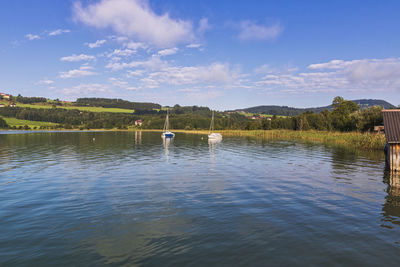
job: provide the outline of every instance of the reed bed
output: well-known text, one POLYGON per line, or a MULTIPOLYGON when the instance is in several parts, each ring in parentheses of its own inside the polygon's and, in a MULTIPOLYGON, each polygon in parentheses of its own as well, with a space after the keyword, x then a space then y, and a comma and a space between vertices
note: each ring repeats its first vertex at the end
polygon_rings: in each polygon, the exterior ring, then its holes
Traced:
MULTIPOLYGON (((385 136, 381 134, 352 132, 341 132, 319 131, 304 131, 282 130, 224 130, 222 131, 215 131, 220 133, 224 136, 254 137, 269 140, 295 140, 309 142, 317 142, 326 144, 339 145, 370 150, 382 150, 385 144, 385 136)), ((200 134, 208 134, 208 131, 204 130, 174 130, 174 132, 178 132, 200 134)))

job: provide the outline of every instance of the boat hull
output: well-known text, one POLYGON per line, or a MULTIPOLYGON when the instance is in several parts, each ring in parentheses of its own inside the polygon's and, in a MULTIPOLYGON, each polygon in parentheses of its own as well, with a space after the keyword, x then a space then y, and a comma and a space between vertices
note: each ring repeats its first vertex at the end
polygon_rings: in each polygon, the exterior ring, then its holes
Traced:
POLYGON ((161 137, 166 138, 172 138, 176 135, 174 133, 170 132, 166 132, 162 133, 161 137))
POLYGON ((212 133, 208 135, 208 139, 217 140, 218 140, 222 139, 222 135, 218 133, 212 133))

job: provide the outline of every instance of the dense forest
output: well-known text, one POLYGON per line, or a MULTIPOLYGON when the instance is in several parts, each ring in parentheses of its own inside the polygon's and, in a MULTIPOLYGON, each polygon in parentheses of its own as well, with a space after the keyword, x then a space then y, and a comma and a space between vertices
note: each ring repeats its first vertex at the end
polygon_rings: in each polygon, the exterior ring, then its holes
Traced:
POLYGON ((74 104, 76 106, 91 106, 95 107, 114 108, 130 109, 137 110, 146 110, 161 109, 161 105, 154 103, 132 102, 125 100, 119 99, 97 98, 78 98, 74 104))
POLYGON ((46 102, 47 100, 46 98, 42 97, 24 97, 20 95, 16 96, 18 97, 13 97, 13 101, 14 101, 25 104, 39 103, 46 102))
MULTIPOLYGON (((267 118, 261 118, 253 120, 237 112, 215 112, 215 130, 234 129, 252 130, 259 129, 319 130, 336 131, 371 131, 375 125, 382 125, 382 107, 376 106, 362 109, 353 101, 345 100, 341 97, 335 97, 332 103, 332 111, 327 109, 319 113, 308 111, 295 116, 282 117, 274 116, 267 118)), ((73 129, 110 129, 114 128, 125 129, 135 127, 135 119, 144 121, 140 128, 147 129, 162 129, 165 119, 166 109, 137 109, 133 114, 125 113, 95 112, 83 111, 72 109, 64 109, 61 107, 55 107, 48 109, 13 107, 4 107, 0 109, 0 116, 9 117, 26 120, 58 123, 58 128, 73 129)), ((208 129, 211 116, 211 111, 208 107, 188 106, 182 106, 177 105, 169 108, 171 129, 208 129)), ((5 128, 9 127, 4 120, 0 120, 0 127, 5 128)), ((109 102, 113 103, 114 99, 109 102)))

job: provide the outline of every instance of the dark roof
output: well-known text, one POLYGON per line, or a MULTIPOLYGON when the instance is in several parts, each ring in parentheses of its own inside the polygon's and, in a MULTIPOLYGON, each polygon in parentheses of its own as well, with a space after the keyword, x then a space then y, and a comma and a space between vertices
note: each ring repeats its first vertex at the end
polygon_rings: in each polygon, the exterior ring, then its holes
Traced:
POLYGON ((387 143, 400 143, 400 109, 394 109, 390 110, 384 110, 382 111, 384 124, 384 129, 387 143))

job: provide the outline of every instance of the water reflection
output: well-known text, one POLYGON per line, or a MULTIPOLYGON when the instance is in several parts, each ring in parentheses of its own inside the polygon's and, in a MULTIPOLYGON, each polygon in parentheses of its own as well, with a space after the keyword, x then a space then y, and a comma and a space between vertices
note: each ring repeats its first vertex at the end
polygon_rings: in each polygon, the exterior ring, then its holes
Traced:
POLYGON ((208 139, 209 150, 210 152, 212 165, 213 164, 215 163, 215 149, 218 145, 219 144, 221 143, 222 139, 208 139))
POLYGON ((215 148, 216 146, 217 148, 217 145, 221 143, 222 139, 208 139, 208 143, 209 145, 210 151, 214 152, 215 148))
POLYGON ((382 171, 384 167, 384 155, 339 149, 312 144, 301 144, 296 142, 270 141, 242 138, 225 138, 223 142, 202 139, 200 135, 188 135, 177 133, 177 139, 163 139, 161 146, 159 133, 139 132, 112 132, 44 133, 0 135, 0 256, 0 266, 31 265, 45 266, 50 264, 60 266, 87 265, 216 266, 228 266, 299 265, 298 258, 305 266, 334 265, 364 266, 397 265, 400 259, 396 242, 400 240, 400 179, 397 173, 386 172, 382 184, 382 171))
POLYGON ((168 163, 169 159, 169 147, 172 142, 173 138, 167 138, 163 137, 162 139, 163 141, 163 145, 165 153, 166 160, 168 163))
POLYGON ((391 224, 387 224, 382 225, 383 227, 392 228, 392 223, 393 224, 400 225, 400 173, 392 170, 385 170, 384 177, 384 182, 387 183, 387 195, 385 198, 385 202, 382 208, 383 214, 383 222, 390 222, 391 224))
POLYGON ((135 144, 137 145, 141 145, 142 143, 142 131, 135 131, 135 144))

